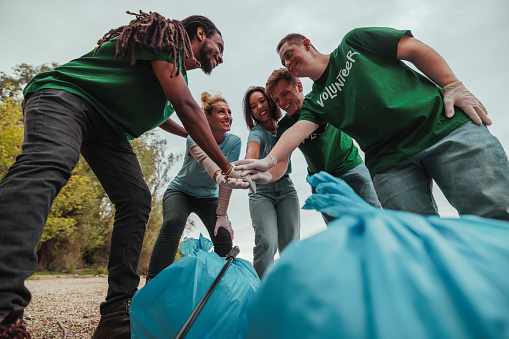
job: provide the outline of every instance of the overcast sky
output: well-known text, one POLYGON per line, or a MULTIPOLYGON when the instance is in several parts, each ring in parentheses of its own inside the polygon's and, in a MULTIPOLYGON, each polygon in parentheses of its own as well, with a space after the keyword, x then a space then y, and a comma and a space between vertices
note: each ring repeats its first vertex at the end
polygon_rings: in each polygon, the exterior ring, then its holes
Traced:
MULTIPOLYGON (((21 63, 36 65, 54 62, 62 64, 90 51, 108 30, 128 23, 132 18, 126 11, 154 11, 173 19, 182 19, 195 13, 209 17, 221 31, 225 42, 224 62, 207 77, 199 69, 189 72, 189 88, 198 101, 203 91, 221 92, 228 101, 234 118, 232 132, 243 140, 241 156, 244 157, 248 131, 242 118, 241 103, 244 92, 251 85, 264 85, 272 70, 281 67, 275 48, 280 39, 289 32, 297 32, 306 35, 320 52, 328 53, 335 49, 345 33, 356 27, 381 26, 412 30, 414 36, 434 48, 444 57, 460 80, 483 102, 493 122, 491 132, 500 139, 505 149, 509 151, 509 116, 507 112, 509 68, 509 1, 505 0, 430 0, 426 1, 406 0, 307 1, 241 0, 219 1, 120 0, 108 1, 30 0, 0 0, 0 21, 1 43, 0 71, 10 73, 15 66, 21 63)), ((249 214, 247 192, 235 191, 232 197, 229 213, 235 232, 234 242, 241 248, 241 257, 251 261, 254 235, 249 214)), ((299 150, 292 155, 293 169, 292 178, 298 191, 301 205, 310 194, 310 188, 305 181, 306 164, 299 150)), ((318 212, 301 210, 301 237, 306 238, 326 228, 318 212)), ((174 136, 164 135, 169 141, 171 153, 184 153, 185 139, 174 136)), ((456 216, 454 211, 440 195, 439 206, 442 216, 456 216)), ((195 230, 188 235, 195 237, 201 232, 207 235, 204 227, 199 221, 195 230)), ((303 79, 305 94, 311 89, 311 81, 303 79)), ((182 164, 176 164, 171 175, 177 174, 182 164)))

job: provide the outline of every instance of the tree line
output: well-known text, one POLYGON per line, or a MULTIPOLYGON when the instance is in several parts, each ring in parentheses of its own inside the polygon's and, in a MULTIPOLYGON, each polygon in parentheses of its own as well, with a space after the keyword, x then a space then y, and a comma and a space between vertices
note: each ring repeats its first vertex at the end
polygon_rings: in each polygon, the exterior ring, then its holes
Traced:
MULTIPOLYGON (((68 183, 60 192, 53 204, 40 242, 35 250, 38 256, 38 271, 72 271, 87 268, 106 268, 107 266, 115 209, 98 180, 84 159, 80 156, 79 161, 68 183)), ((162 223, 162 196, 170 180, 169 173, 172 167, 181 156, 167 152, 167 141, 159 136, 153 130, 130 142, 140 162, 145 179, 152 194, 152 208, 146 228, 146 232, 138 269, 140 274, 146 274, 151 252, 162 223)), ((55 68, 58 64, 35 66, 20 64, 14 68, 12 76, 0 71, 0 179, 6 174, 9 167, 21 151, 23 136, 22 89, 35 74, 55 68)), ((188 222, 188 226, 192 227, 192 222, 188 222)))

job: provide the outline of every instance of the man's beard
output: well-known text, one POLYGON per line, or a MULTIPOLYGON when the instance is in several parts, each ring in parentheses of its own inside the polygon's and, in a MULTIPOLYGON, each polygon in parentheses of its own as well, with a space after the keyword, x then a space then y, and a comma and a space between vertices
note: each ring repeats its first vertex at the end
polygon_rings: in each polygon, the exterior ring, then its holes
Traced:
POLYGON ((212 60, 212 58, 209 58, 207 54, 213 51, 211 50, 213 49, 208 48, 204 45, 200 50, 201 67, 204 73, 208 75, 210 75, 213 69, 212 60))

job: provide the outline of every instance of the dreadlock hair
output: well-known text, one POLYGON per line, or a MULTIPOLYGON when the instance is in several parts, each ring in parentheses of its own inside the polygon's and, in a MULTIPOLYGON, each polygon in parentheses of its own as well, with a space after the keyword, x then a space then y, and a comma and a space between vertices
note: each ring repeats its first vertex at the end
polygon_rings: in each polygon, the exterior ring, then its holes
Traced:
POLYGON ((251 95, 255 92, 260 92, 264 96, 267 101, 270 115, 272 119, 276 120, 276 121, 280 119, 282 115, 281 111, 270 97, 266 93, 264 88, 260 86, 253 86, 248 88, 244 96, 243 101, 243 111, 246 124, 249 130, 250 130, 260 122, 255 118, 250 105, 250 99, 251 95))
POLYGON ((281 69, 274 70, 268 79, 266 83, 265 89, 266 93, 268 96, 272 97, 273 92, 274 88, 279 82, 279 81, 284 80, 288 81, 291 85, 295 86, 300 81, 299 78, 295 77, 289 73, 287 69, 285 68, 279 68, 281 69))
MULTIPOLYGON (((173 20, 167 19, 155 12, 146 13, 140 10, 138 14, 127 11, 126 13, 137 17, 128 24, 115 29, 112 29, 100 39, 94 53, 95 56, 100 47, 106 42, 118 37, 115 57, 119 57, 121 53, 124 58, 128 58, 128 53, 130 50, 130 66, 135 65, 135 54, 138 47, 147 47, 151 49, 153 53, 158 54, 164 49, 170 49, 170 54, 168 57, 168 61, 173 63, 177 66, 182 63, 185 69, 185 64, 183 60, 190 59, 200 67, 200 64, 195 57, 192 50, 189 36, 183 23, 177 20, 173 20)), ((179 75, 179 67, 175 67, 170 76, 179 75)))
POLYGON ((206 116, 208 116, 212 115, 212 109, 213 109, 212 105, 220 101, 225 103, 228 104, 225 98, 220 95, 222 94, 218 93, 214 95, 213 95, 207 92, 203 92, 201 97, 202 105, 202 109, 206 116))

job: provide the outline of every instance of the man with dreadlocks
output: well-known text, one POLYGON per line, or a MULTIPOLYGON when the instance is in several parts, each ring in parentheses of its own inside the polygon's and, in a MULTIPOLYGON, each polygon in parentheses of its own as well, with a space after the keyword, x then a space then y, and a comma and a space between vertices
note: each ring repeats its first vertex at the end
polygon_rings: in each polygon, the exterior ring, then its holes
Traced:
POLYGON ((81 153, 100 181, 116 209, 109 261, 109 286, 106 299, 101 305, 101 319, 93 338, 130 338, 129 305, 139 283, 139 276, 136 271, 151 205, 151 194, 144 180, 140 165, 129 141, 158 126, 168 131, 181 135, 190 135, 196 143, 218 166, 215 179, 219 184, 235 188, 245 188, 249 185, 243 180, 228 179, 238 175, 217 146, 201 108, 194 100, 187 86, 187 71, 199 68, 208 74, 222 62, 224 43, 220 32, 210 20, 202 16, 192 16, 181 21, 169 20, 154 12, 146 13, 140 11, 131 23, 108 32, 98 43, 98 47, 92 52, 48 72, 39 74, 30 81, 24 91, 25 136, 21 153, 0 183, 0 233, 2 237, 0 248, 0 337, 30 338, 22 319, 23 310, 29 303, 31 296, 23 281, 34 273, 37 263, 34 249, 39 241, 53 200, 69 179, 81 153), (173 112, 177 114, 186 130, 172 122, 168 118, 173 112))

